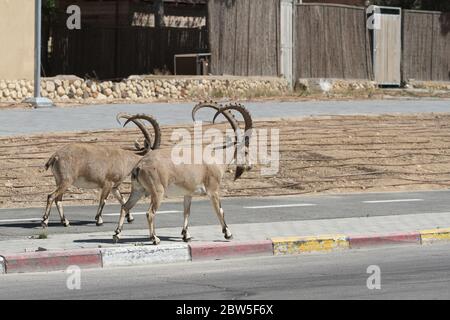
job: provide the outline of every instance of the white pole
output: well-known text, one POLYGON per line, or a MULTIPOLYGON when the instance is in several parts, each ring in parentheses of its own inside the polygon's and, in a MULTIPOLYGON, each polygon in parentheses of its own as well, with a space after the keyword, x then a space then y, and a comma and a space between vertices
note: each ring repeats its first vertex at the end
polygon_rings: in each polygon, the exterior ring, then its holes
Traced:
POLYGON ((42 98, 40 94, 40 88, 41 78, 40 74, 41 68, 41 40, 42 4, 42 0, 35 0, 35 32, 34 55, 35 60, 34 63, 34 97, 30 99, 25 100, 26 103, 31 103, 35 107, 50 107, 54 106, 51 100, 46 98, 42 98))
POLYGON ((41 78, 40 74, 41 64, 41 23, 42 19, 41 6, 41 0, 35 0, 36 4, 35 5, 35 46, 34 50, 35 50, 34 54, 35 58, 34 71, 34 98, 40 98, 40 84, 41 78))

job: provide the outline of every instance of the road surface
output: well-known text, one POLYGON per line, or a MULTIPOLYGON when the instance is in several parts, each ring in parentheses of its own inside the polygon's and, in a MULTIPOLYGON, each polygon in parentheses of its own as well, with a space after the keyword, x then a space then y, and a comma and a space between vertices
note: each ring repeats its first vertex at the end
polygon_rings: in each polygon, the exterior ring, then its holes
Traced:
MULTIPOLYGON (((228 198, 222 200, 228 224, 260 223, 351 218, 358 217, 395 216, 417 214, 450 213, 450 191, 404 192, 343 194, 311 196, 228 198)), ((120 205, 109 205, 104 208, 104 225, 96 228, 94 218, 97 206, 65 207, 65 214, 71 223, 71 227, 65 228, 60 225, 59 216, 55 207, 53 207, 49 227, 50 234, 69 233, 106 232, 112 232, 117 224, 120 205)), ((0 209, 0 240, 18 236, 28 236, 41 230, 40 222, 44 207, 40 208, 14 209, 0 209)), ((181 227, 183 222, 182 201, 176 201, 164 202, 157 217, 157 228, 181 227)), ((194 200, 191 211, 190 226, 218 226, 218 221, 209 200, 194 200)), ((134 223, 125 225, 126 230, 147 229, 145 213, 149 206, 143 202, 133 210, 136 219, 134 223)))
MULTIPOLYGON (((151 104, 125 104, 103 105, 84 107, 37 109, 6 109, 1 111, 0 122, 0 136, 53 132, 106 129, 114 129, 119 127, 115 120, 116 114, 120 112, 139 113, 146 113, 154 115, 162 125, 181 124, 192 123, 191 111, 195 103, 153 103, 151 104)), ((252 113, 254 119, 288 117, 298 117, 314 115, 330 115, 404 113, 433 112, 450 112, 450 99, 422 99, 420 100, 381 100, 325 101, 281 102, 272 101, 268 102, 249 102, 245 104, 252 113)), ((198 119, 202 119, 200 113, 198 119)))
POLYGON ((450 245, 441 245, 359 250, 321 254, 310 254, 282 257, 265 257, 189 263, 81 271, 80 290, 69 290, 66 284, 69 275, 64 272, 0 275, 0 299, 118 299, 240 299, 264 300, 291 299, 450 299, 450 245), (380 272, 380 289, 368 290, 367 280, 372 274, 367 274, 368 266, 378 267, 380 272))

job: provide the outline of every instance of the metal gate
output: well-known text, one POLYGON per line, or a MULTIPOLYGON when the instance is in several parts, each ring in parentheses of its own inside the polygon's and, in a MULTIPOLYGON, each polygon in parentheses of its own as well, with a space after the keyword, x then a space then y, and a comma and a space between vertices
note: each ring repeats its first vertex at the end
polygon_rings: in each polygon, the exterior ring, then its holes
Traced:
POLYGON ((375 81, 380 85, 401 85, 401 8, 373 6, 372 8, 374 21, 372 34, 373 40, 373 68, 375 81))

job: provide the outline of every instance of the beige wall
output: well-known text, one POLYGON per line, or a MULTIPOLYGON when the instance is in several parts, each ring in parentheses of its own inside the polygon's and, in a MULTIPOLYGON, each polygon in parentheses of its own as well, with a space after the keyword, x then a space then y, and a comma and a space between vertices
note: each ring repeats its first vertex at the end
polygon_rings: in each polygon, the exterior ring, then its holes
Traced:
POLYGON ((31 0, 0 0, 0 79, 9 80, 24 79, 33 80, 34 60, 34 5, 35 1, 31 0))

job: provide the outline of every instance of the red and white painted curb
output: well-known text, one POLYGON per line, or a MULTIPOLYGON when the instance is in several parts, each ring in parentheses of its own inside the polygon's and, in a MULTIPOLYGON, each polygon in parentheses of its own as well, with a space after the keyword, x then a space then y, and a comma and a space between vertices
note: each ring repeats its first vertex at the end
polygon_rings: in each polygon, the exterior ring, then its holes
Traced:
POLYGON ((30 272, 53 271, 64 270, 71 266, 75 265, 81 268, 102 268, 102 259, 100 251, 96 249, 76 249, 78 250, 56 251, 48 251, 32 252, 16 254, 7 254, 3 255, 5 273, 21 273, 30 272))
POLYGON ((212 260, 243 256, 273 255, 273 244, 271 240, 265 240, 261 241, 237 242, 220 242, 198 243, 189 244, 190 250, 191 261, 212 260))
POLYGON ((328 251, 408 244, 416 244, 433 243, 443 241, 450 241, 450 228, 381 235, 352 236, 340 235, 330 235, 307 237, 297 237, 275 238, 260 241, 202 242, 167 244, 156 246, 117 247, 93 249, 82 249, 62 251, 45 251, 0 255, 0 274, 9 273, 42 272, 65 270, 72 265, 82 268, 98 268, 166 263, 212 260, 241 257, 283 255, 290 254, 299 254, 318 251, 328 251))

